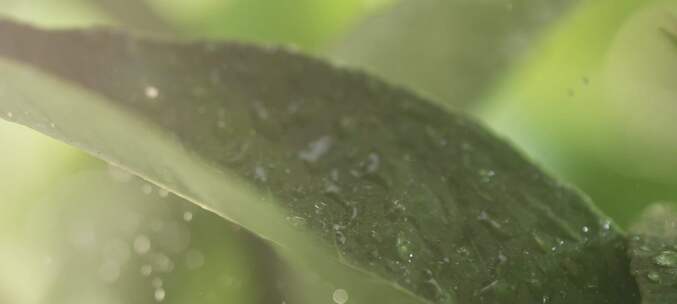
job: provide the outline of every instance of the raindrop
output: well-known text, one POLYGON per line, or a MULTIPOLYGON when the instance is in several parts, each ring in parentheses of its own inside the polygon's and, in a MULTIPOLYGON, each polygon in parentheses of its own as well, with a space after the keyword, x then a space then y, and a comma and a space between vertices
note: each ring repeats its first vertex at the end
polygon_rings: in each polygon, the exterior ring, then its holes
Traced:
POLYGON ((315 162, 321 158, 325 154, 330 150, 332 143, 332 138, 328 136, 324 136, 308 144, 306 148, 298 152, 298 157, 301 159, 310 162, 315 162))
POLYGON ((677 266, 677 252, 671 251, 664 251, 654 258, 655 263, 660 266, 667 267, 673 267, 677 266))
POLYGON ((157 302, 162 302, 165 298, 166 294, 164 289, 162 288, 157 288, 154 293, 154 297, 157 302))
POLYGON ((413 261, 415 255, 414 254, 414 247, 411 241, 403 237, 404 236, 399 236, 396 241, 396 247, 398 255, 399 256, 401 260, 406 261, 410 263, 413 261))
POLYGON ((13 113, 11 112, 7 112, 7 116, 8 118, 12 118, 13 117, 13 113))
POLYGON ((335 238, 338 243, 342 245, 345 245, 347 239, 345 235, 342 231, 343 227, 337 224, 333 225, 333 227, 335 233, 335 238))
POLYGON ((56 124, 52 122, 51 124, 50 122, 50 127, 52 128, 56 128, 56 124))
POLYGON ((374 153, 370 153, 367 160, 366 168, 368 173, 373 173, 379 169, 380 165, 380 158, 378 154, 374 153))
POLYGON ((500 264, 502 264, 506 262, 507 262, 508 258, 501 252, 499 252, 498 259, 500 264))
POLYGON ((583 225, 582 230, 584 233, 588 233, 589 231, 589 227, 585 226, 584 227, 583 225))
POLYGON ((337 304, 343 304, 347 302, 349 298, 349 295, 347 291, 343 289, 336 289, 333 293, 332 297, 334 302, 337 304))
POLYGON ((318 214, 318 215, 323 213, 324 209, 327 205, 327 204, 323 202, 319 202, 315 204, 314 203, 315 213, 318 214))
POLYGON ((193 217, 193 214, 189 211, 185 211, 183 215, 183 217, 184 221, 188 222, 192 221, 193 217))
POLYGON ((335 184, 332 183, 328 183, 325 188, 325 192, 329 194, 337 194, 341 192, 341 191, 340 187, 335 184))
POLYGON ((199 268, 203 266, 205 261, 204 255, 199 251, 197 250, 192 250, 192 249, 186 254, 185 261, 186 265, 189 270, 194 270, 199 268))
POLYGON ((486 169, 481 169, 479 172, 480 177, 481 175, 481 181, 485 183, 487 183, 491 181, 492 180, 490 179, 496 175, 495 171, 486 169))
POLYGON ((145 96, 150 99, 156 99, 159 95, 159 91, 156 87, 152 86, 146 86, 144 90, 145 96))
POLYGON ((660 282, 661 277, 660 276, 658 273, 654 272, 649 272, 647 275, 647 277, 650 281, 655 282, 660 282))
POLYGON ((407 207, 398 200, 394 200, 392 203, 392 205, 389 211, 394 214, 402 214, 406 212, 407 207))
POLYGON ((134 249, 136 253, 142 255, 148 253, 151 248, 151 242, 149 238, 145 235, 138 235, 135 239, 133 245, 134 249))
POLYGON ((302 217, 296 216, 289 216, 285 218, 288 221, 295 227, 300 227, 305 225, 306 223, 306 219, 302 217))
POLYGON ((477 218, 482 223, 489 228, 495 233, 503 237, 508 237, 510 236, 510 232, 506 229, 496 220, 485 211, 481 211, 477 218))

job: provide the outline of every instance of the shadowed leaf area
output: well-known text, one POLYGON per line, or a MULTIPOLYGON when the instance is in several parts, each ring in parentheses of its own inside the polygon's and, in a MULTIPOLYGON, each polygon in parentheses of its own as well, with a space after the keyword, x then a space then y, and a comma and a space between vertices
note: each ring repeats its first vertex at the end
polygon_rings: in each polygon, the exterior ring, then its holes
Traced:
POLYGON ((655 204, 651 205, 631 230, 629 254, 632 260, 631 269, 640 287, 642 298, 642 304, 677 303, 677 255, 677 210, 668 204, 655 204))
MULTIPOLYGON (((252 208, 280 208, 284 224, 311 234, 331 253, 327 257, 376 276, 432 303, 638 303, 638 290, 628 271, 624 238, 608 220, 597 213, 581 195, 550 178, 506 144, 463 115, 447 112, 416 96, 354 71, 340 70, 318 60, 281 50, 228 43, 176 42, 139 38, 108 30, 45 31, 6 21, 0 23, 0 54, 8 64, 30 72, 1 75, 0 111, 6 119, 21 123, 88 150, 95 155, 120 164, 236 222, 282 247, 291 246, 279 232, 289 227, 266 227, 261 221, 275 223, 274 216, 246 213, 252 208), (244 203, 196 192, 185 170, 162 153, 149 156, 144 148, 154 138, 145 136, 161 136, 170 140, 172 152, 188 155, 221 171, 237 176, 259 191, 260 201, 244 203), (50 88, 62 86, 92 93, 92 100, 62 99, 59 91, 40 99, 41 73, 58 80, 50 88), (155 135, 141 128, 121 135, 104 128, 109 112, 120 111, 130 122, 119 125, 122 131, 140 121, 160 131, 155 135), (101 112, 78 113, 86 106, 96 102, 101 112), (110 146, 115 137, 128 144, 110 146), (73 108, 54 107, 57 100, 73 108)), ((229 186, 224 182, 202 191, 206 192, 229 186)), ((351 294, 350 303, 367 303, 351 294)))

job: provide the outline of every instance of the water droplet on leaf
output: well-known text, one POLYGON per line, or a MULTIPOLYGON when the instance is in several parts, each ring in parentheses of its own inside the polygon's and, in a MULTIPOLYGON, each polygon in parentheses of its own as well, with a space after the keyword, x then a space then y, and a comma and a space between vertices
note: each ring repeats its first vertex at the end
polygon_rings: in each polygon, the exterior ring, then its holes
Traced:
POLYGON ((185 211, 183 215, 183 217, 184 221, 188 222, 192 221, 193 217, 193 214, 189 211, 185 211))
POLYGON ((651 281, 656 283, 659 282, 660 282, 661 278, 659 274, 656 272, 651 272, 647 274, 647 278, 651 281))
POLYGON ((349 295, 347 291, 343 289, 336 289, 333 293, 332 297, 333 301, 337 304, 343 304, 347 302, 349 298, 349 295))
POLYGON ((152 99, 156 99, 159 95, 159 91, 156 87, 152 86, 146 86, 144 90, 144 93, 147 98, 152 99))
POLYGON ((298 153, 298 157, 303 160, 310 162, 315 162, 330 150, 331 146, 333 142, 330 136, 324 136, 308 144, 306 148, 302 150, 298 153))
POLYGON ((660 266, 667 267, 677 267, 677 252, 671 251, 664 251, 657 255, 654 259, 655 263, 660 266))
POLYGON ((164 289, 163 288, 159 288, 155 290, 154 294, 154 298, 157 302, 161 302, 165 299, 166 293, 164 289))

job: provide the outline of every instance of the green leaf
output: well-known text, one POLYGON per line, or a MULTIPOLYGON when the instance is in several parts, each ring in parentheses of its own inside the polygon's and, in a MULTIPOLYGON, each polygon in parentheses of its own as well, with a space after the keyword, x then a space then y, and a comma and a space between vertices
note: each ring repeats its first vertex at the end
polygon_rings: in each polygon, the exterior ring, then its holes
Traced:
POLYGON ((677 209, 673 206, 662 204, 654 204, 647 209, 641 218, 631 231, 629 254, 632 259, 631 266, 632 272, 635 276, 640 288, 643 304, 677 303, 677 209))
POLYGON ((357 72, 337 69, 319 61, 277 49, 252 47, 231 43, 181 43, 144 39, 106 30, 45 31, 5 21, 0 24, 0 111, 6 119, 25 125, 79 147, 103 159, 123 167, 247 229, 276 245, 294 266, 311 268, 318 276, 303 279, 322 288, 303 290, 317 299, 331 299, 333 290, 346 289, 352 303, 637 303, 637 289, 628 271, 623 235, 608 220, 595 211, 584 197, 550 178, 506 144, 463 115, 447 112, 415 96, 357 72))
POLYGON ((386 79, 409 86, 447 105, 465 106, 487 96, 511 65, 517 63, 539 39, 543 31, 577 4, 579 0, 499 0, 479 1, 457 0, 418 0, 414 1, 403 1, 389 10, 368 18, 349 35, 343 41, 334 52, 334 58, 352 65, 363 66, 386 79))

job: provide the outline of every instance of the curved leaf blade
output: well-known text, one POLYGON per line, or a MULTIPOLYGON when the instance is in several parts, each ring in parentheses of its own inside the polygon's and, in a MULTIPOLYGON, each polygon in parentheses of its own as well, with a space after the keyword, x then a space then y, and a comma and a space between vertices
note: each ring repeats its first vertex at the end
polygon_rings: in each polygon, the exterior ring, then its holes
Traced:
POLYGON ((278 50, 223 43, 177 43, 149 40, 109 31, 43 31, 5 21, 0 26, 0 54, 3 58, 0 113, 12 113, 10 119, 78 146, 110 162, 120 165, 282 246, 293 261, 310 263, 319 272, 349 289, 368 283, 373 292, 355 293, 355 304, 389 300, 401 303, 422 303, 421 298, 437 303, 547 302, 554 303, 637 303, 636 287, 628 272, 623 236, 579 194, 549 178, 515 151, 468 118, 442 110, 413 95, 354 72, 336 69, 316 60, 278 50))

